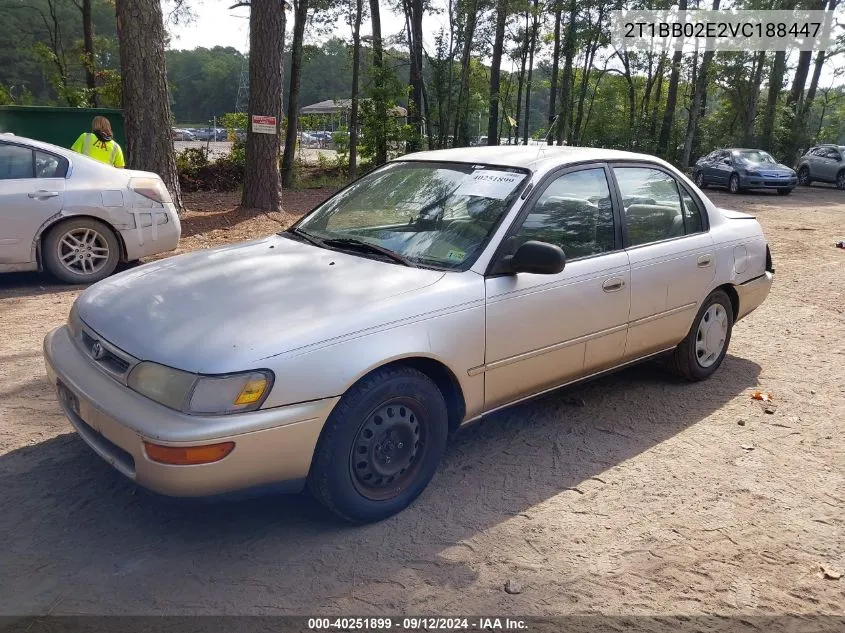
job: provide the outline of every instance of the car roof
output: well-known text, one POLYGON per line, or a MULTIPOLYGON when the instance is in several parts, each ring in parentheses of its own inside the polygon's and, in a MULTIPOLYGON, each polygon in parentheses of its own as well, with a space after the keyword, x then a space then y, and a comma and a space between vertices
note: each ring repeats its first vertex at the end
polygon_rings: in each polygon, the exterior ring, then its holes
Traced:
POLYGON ((63 156, 67 158, 71 155, 71 150, 63 147, 29 138, 8 133, 0 134, 0 141, 5 141, 10 143, 26 145, 33 148, 40 149, 63 156))
POLYGON ((647 160, 651 162, 666 165, 661 159, 650 155, 611 149, 583 147, 541 145, 537 146, 520 146, 500 145, 498 146, 481 146, 428 151, 409 154, 396 159, 398 161, 432 161, 486 164, 522 168, 539 171, 555 166, 591 161, 616 160, 647 160))

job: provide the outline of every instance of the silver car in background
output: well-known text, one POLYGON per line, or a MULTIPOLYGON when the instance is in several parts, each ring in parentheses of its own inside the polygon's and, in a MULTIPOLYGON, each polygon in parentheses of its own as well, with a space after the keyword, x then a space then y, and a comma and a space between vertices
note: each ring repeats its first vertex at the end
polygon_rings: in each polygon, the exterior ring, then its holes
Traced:
POLYGON ((820 182, 835 183, 838 189, 845 189, 845 161, 843 157, 845 153, 845 146, 827 144, 810 148, 801 158, 798 165, 798 180, 801 185, 808 186, 815 181, 820 182))
POLYGON ((353 521, 378 521, 403 509, 421 493, 435 473, 451 430, 493 411, 556 388, 661 354, 687 380, 708 379, 724 361, 734 324, 764 302, 773 280, 770 252, 758 222, 750 215, 718 209, 680 172, 657 158, 612 150, 540 147, 469 147, 408 155, 377 169, 330 198, 286 232, 250 242, 187 254, 138 267, 88 288, 74 303, 68 324, 49 333, 44 342, 48 376, 71 423, 95 452, 136 483, 169 496, 200 496, 271 488, 295 491, 306 487, 335 514, 353 521))
POLYGON ((62 147, 4 133, 0 138, 0 272, 7 272, 45 269, 63 281, 76 284, 93 283, 113 273, 118 263, 172 250, 177 247, 181 231, 179 219, 169 193, 158 175, 147 172, 114 168, 62 147))

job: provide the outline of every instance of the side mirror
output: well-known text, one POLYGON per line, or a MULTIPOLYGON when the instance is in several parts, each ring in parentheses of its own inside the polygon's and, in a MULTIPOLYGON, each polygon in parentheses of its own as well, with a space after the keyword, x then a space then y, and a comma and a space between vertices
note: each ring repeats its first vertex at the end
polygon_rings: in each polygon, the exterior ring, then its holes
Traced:
POLYGON ((527 241, 520 246, 513 255, 504 256, 502 263, 504 271, 515 274, 520 272, 538 274, 558 274, 565 268, 566 258, 565 253, 560 247, 546 242, 534 241, 527 241))
POLYGON ((722 162, 725 164, 730 165, 732 164, 732 162, 731 158, 727 157, 728 158, 724 158, 722 162))

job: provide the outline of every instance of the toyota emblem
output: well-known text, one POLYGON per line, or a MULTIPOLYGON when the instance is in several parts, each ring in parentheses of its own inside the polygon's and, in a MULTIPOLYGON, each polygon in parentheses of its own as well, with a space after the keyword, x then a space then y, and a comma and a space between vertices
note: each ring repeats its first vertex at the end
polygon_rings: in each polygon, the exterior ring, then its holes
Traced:
POLYGON ((100 342, 96 341, 91 345, 91 351, 92 357, 96 360, 100 360, 105 356, 105 351, 100 342))

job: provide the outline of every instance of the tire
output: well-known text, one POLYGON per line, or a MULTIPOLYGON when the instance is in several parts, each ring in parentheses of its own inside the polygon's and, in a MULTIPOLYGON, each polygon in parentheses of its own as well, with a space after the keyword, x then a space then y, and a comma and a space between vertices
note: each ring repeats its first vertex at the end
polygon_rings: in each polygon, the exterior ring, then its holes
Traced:
POLYGON ((836 182, 836 187, 841 190, 845 190, 845 170, 841 170, 837 175, 836 182))
POLYGON ((700 309, 687 336, 674 350, 670 359, 670 368, 681 377, 691 381, 702 381, 712 376, 722 363, 730 342, 733 324, 733 309, 730 299, 724 291, 716 290, 707 297, 700 309), (724 327, 717 330, 707 331, 720 323, 724 327), (717 350, 717 346, 721 341, 721 347, 717 350))
POLYGON ((704 181, 703 172, 700 170, 696 173, 694 182, 698 187, 700 189, 705 189, 707 186, 704 181))
POLYGON ((434 475, 446 447, 448 432, 448 411, 442 394, 433 381, 421 372, 409 367, 393 367, 377 370, 354 385, 341 399, 328 419, 318 442, 308 479, 308 487, 314 497, 340 518, 353 523, 363 523, 379 521, 398 513, 412 503, 426 487, 434 475))
POLYGON ((729 191, 734 194, 737 194, 741 192, 741 189, 739 183, 739 179, 737 174, 732 174, 729 181, 729 191))
POLYGON ((102 222, 91 218, 76 218, 61 222, 50 228, 42 242, 43 247, 42 254, 45 267, 52 275, 67 283, 74 284, 92 284, 112 274, 118 265, 120 257, 120 245, 118 239, 110 227, 102 222))
POLYGON ((811 186, 812 181, 808 167, 804 166, 799 169, 798 174, 798 183, 803 186, 811 186))
POLYGON ((793 190, 790 188, 782 188, 777 190, 778 195, 782 195, 783 196, 791 194, 793 190))

